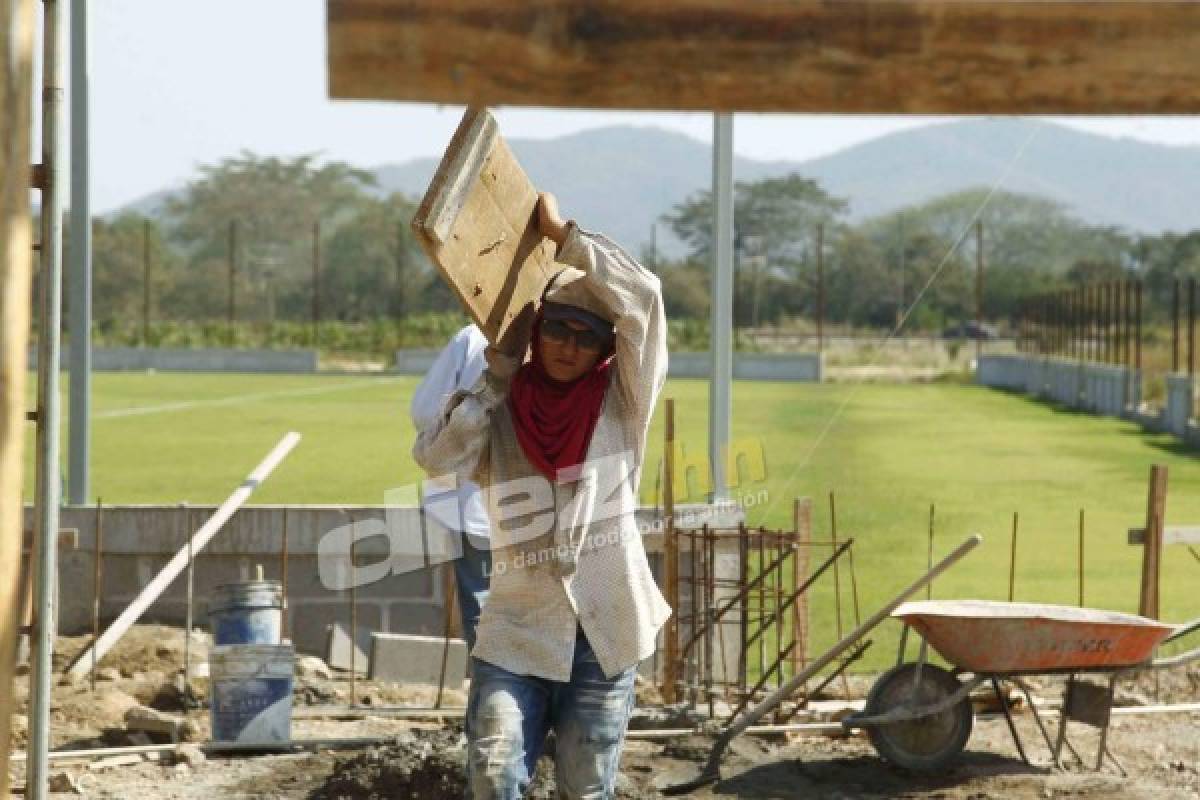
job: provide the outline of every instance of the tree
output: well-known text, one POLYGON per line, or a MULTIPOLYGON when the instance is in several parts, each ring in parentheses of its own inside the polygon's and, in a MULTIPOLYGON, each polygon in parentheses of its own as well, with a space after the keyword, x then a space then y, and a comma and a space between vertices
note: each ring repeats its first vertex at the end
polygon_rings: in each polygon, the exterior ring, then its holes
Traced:
POLYGON ((358 205, 357 214, 339 227, 328 242, 323 294, 331 299, 331 309, 341 319, 360 319, 391 316, 397 318, 423 309, 424 291, 433 278, 432 272, 408 228, 416 207, 411 201, 397 193, 383 199, 365 201, 358 205))
POLYGON ((181 194, 167 201, 166 210, 173 240, 185 254, 189 273, 181 281, 197 294, 191 310, 211 315, 214 305, 224 308, 232 224, 236 224, 236 284, 239 318, 267 316, 277 303, 294 310, 299 296, 309 297, 311 290, 312 225, 320 219, 330 231, 354 217, 373 199, 368 192, 376 182, 371 174, 336 161, 320 165, 313 154, 288 159, 261 157, 245 151, 239 156, 199 168, 200 177, 189 183, 181 194))
MULTIPOLYGON (((787 297, 788 293, 765 293, 768 284, 795 284, 810 263, 818 223, 830 224, 846 211, 846 202, 827 193, 814 181, 793 173, 783 177, 737 183, 735 187, 734 227, 736 268, 738 272, 739 320, 756 326, 762 317, 776 318, 781 310, 777 302, 769 312, 764 306, 764 297, 787 297)), ((678 204, 664 218, 675 234, 691 247, 691 259, 702 264, 711 264, 713 203, 711 191, 703 191, 678 204)))

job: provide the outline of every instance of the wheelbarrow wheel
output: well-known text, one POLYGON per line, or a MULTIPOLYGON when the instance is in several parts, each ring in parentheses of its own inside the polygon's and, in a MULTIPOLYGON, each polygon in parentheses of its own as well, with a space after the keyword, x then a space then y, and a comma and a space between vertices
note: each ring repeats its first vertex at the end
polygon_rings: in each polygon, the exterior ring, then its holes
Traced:
MULTIPOLYGON (((969 696, 961 701, 936 713, 915 719, 867 726, 868 737, 879 755, 895 765, 918 771, 932 771, 942 767, 963 751, 972 729, 974 715, 969 696)), ((868 696, 863 716, 869 717, 899 708, 930 706, 950 696, 961 688, 959 681, 948 671, 929 664, 921 666, 919 682, 914 688, 916 664, 909 663, 897 666, 883 674, 874 684, 868 696)))

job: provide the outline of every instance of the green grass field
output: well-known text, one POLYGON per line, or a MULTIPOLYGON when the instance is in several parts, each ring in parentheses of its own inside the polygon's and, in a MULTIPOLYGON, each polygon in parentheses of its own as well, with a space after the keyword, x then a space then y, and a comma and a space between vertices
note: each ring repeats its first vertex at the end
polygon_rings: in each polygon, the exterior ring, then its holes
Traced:
MULTIPOLYGON (((1147 435, 1130 423, 1065 412, 1019 397, 965 385, 821 385, 737 383, 734 390, 734 438, 761 441, 768 469, 764 483, 744 482, 735 493, 768 498, 748 511, 750 523, 788 526, 794 496, 814 497, 814 539, 829 538, 828 492, 837 492, 840 536, 853 536, 860 602, 865 616, 923 570, 930 503, 936 503, 936 553, 945 553, 971 532, 983 533, 986 543, 934 587, 934 597, 1006 598, 1012 512, 1020 513, 1015 597, 1023 601, 1076 603, 1078 510, 1086 509, 1086 602, 1092 606, 1135 611, 1141 551, 1126 544, 1126 529, 1144 524, 1147 471, 1154 462, 1170 466, 1167 524, 1200 523, 1200 459, 1165 436, 1147 435)), ((385 489, 414 481, 420 476, 409 455, 414 435, 406 411, 416 379, 398 377, 97 374, 94 379, 93 494, 107 503, 219 503, 288 429, 304 434, 301 444, 252 499, 256 503, 382 503, 385 489)), ((1183 547, 1169 547, 1164 563, 1164 617, 1177 621, 1200 615, 1200 566, 1183 547)), ((707 395, 703 381, 671 381, 665 394, 676 399, 679 439, 688 449, 705 450, 707 395)), ((653 504, 662 437, 661 411, 653 429, 642 497, 653 504)), ((819 643, 833 636, 831 592, 825 587, 814 597, 812 613, 819 643)), ((874 647, 869 664, 883 665, 891 658, 892 630, 874 647)), ((842 573, 849 620, 848 581, 842 573)))

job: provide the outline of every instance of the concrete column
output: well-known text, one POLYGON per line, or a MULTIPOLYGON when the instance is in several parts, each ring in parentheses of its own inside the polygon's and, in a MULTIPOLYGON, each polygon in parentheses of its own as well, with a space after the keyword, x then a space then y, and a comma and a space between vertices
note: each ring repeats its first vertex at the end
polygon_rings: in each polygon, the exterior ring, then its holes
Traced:
POLYGON ((1167 405, 1165 411, 1165 422, 1168 431, 1180 437, 1187 435, 1188 424, 1193 412, 1194 384, 1192 379, 1187 374, 1178 373, 1167 376, 1167 405))

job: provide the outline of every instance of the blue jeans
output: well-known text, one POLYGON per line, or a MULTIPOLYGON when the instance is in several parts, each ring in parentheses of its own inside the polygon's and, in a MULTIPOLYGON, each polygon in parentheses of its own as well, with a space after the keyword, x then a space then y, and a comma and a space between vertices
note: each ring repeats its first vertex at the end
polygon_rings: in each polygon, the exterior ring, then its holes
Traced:
POLYGON ((489 577, 491 570, 491 550, 478 548, 472 544, 470 535, 462 534, 462 556, 454 560, 457 595, 464 639, 469 652, 474 649, 476 638, 476 631, 482 608, 487 599, 489 587, 489 577))
POLYGON ((636 667, 630 667, 611 679, 606 678, 581 629, 577 631, 571 681, 562 683, 531 676, 517 675, 482 660, 472 658, 473 673, 466 715, 468 800, 519 800, 530 782, 548 730, 553 729, 556 735, 555 772, 558 797, 573 800, 608 800, 612 798, 626 728, 635 700, 634 683, 636 667))

